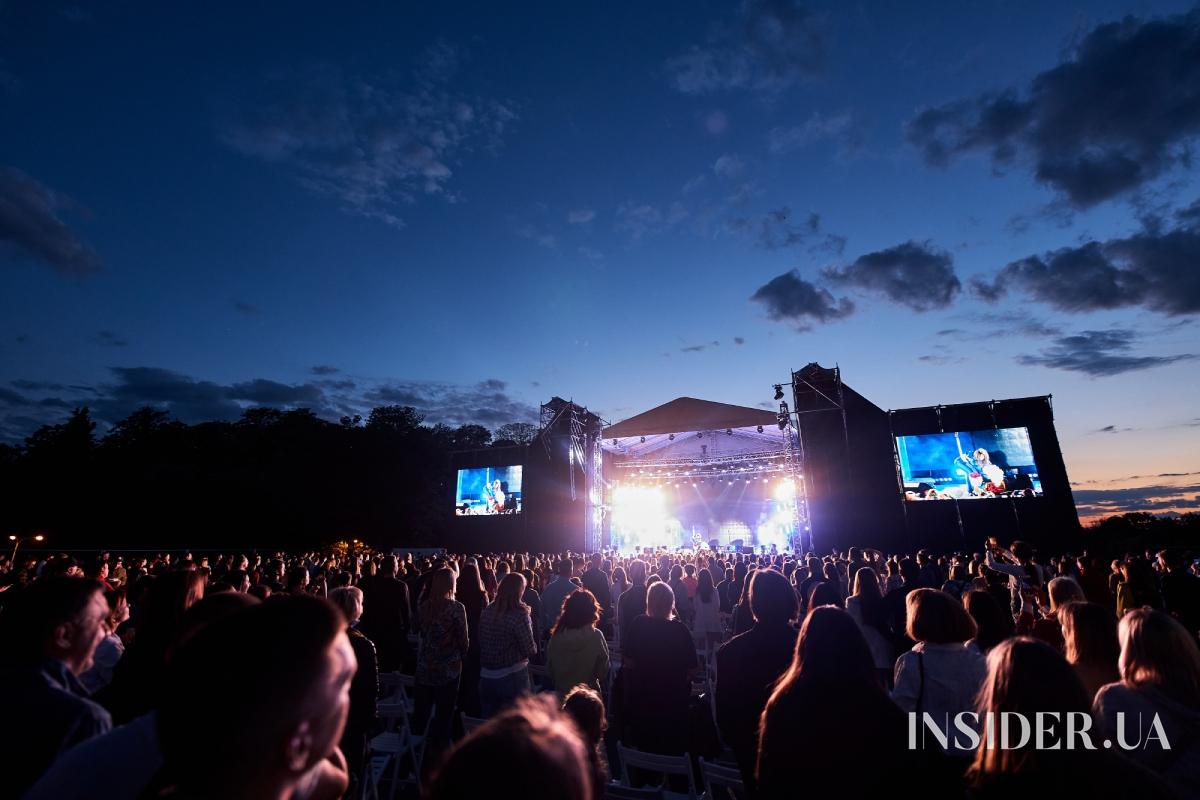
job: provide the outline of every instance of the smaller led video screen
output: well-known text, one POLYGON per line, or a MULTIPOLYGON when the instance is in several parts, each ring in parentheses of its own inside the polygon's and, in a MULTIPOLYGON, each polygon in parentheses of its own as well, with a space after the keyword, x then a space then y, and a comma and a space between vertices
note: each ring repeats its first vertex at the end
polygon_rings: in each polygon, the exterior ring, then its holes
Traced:
POLYGON ((912 501, 1042 496, 1042 490, 1027 427, 905 436, 897 437, 896 442, 905 499, 912 501))
POLYGON ((455 514, 462 516, 486 516, 502 514, 519 514, 522 509, 522 465, 463 469, 458 470, 455 506, 455 514))

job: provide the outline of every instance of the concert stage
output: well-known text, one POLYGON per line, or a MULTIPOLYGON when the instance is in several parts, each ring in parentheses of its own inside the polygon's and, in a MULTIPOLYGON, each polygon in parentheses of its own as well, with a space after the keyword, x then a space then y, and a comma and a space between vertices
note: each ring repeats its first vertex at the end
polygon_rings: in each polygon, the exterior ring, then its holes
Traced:
POLYGON ((513 550, 544 552, 710 547, 762 551, 817 551, 867 545, 889 552, 978 550, 987 537, 1057 542, 1078 532, 1079 524, 1054 426, 1050 396, 885 411, 842 382, 840 370, 812 364, 792 373, 791 383, 775 386, 774 411, 682 397, 612 425, 576 403, 555 398, 543 406, 539 436, 530 445, 459 452, 452 456, 455 513, 446 539, 451 548, 487 552, 513 550))

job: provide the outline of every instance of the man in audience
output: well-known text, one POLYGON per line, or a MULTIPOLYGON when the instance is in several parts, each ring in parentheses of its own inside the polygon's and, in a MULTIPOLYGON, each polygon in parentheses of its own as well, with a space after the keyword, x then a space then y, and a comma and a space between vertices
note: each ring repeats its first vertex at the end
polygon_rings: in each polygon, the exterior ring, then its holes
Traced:
POLYGON ((545 587, 541 595, 543 614, 541 631, 551 631, 559 616, 564 599, 578 588, 571 580, 573 567, 570 558, 562 558, 557 564, 556 575, 552 581, 545 587))
POLYGON ((405 582, 397 577, 398 559, 395 555, 384 557, 377 575, 363 582, 361 587, 364 594, 364 609, 359 628, 376 646, 380 672, 406 671, 411 673, 415 663, 407 637, 411 629, 411 609, 409 587, 405 582))
POLYGON ((157 784, 175 797, 287 798, 297 793, 311 799, 340 797, 348 783, 344 759, 337 747, 349 712, 349 688, 357 667, 342 614, 330 602, 312 595, 277 597, 216 621, 198 630, 177 648, 168 666, 164 694, 159 708, 157 732, 164 762, 157 784), (236 699, 225 704, 219 715, 197 704, 205 698, 236 699))
POLYGON ((611 635, 612 600, 610 593, 610 577, 602 570, 603 560, 603 553, 597 552, 591 556, 590 567, 581 574, 582 586, 594 595, 602 610, 602 616, 598 627, 608 635, 611 635))
POLYGON ((0 750, 7 765, 0 783, 0 798, 20 797, 60 754, 77 744, 111 729, 110 714, 90 699, 77 677, 91 666, 95 649, 106 634, 104 623, 110 613, 100 582, 80 577, 51 577, 38 580, 23 591, 6 613, 5 656, 0 672, 0 685, 5 689, 4 724, 0 726, 0 750))
POLYGON ((754 620, 753 628, 729 641, 717 651, 717 680, 715 691, 717 722, 725 742, 733 751, 747 787, 752 786, 756 758, 760 717, 775 683, 792 662, 797 635, 792 623, 798 612, 797 598, 792 586, 782 574, 771 568, 754 572, 750 586, 750 605, 754 620))

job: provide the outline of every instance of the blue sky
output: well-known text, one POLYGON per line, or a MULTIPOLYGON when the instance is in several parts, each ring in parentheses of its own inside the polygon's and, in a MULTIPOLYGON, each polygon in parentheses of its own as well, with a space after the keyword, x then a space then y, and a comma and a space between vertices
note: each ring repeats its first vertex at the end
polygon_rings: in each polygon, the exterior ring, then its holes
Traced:
POLYGON ((1177 510, 1200 507, 1197 335, 1200 192, 1189 156, 1200 128, 1200 13, 1180 2, 1010 3, 626 3, 262 4, 122 2, 88 5, 6 1, 0 7, 0 431, 10 441, 86 402, 106 421, 150 403, 189 421, 234 416, 251 404, 311 407, 330 419, 391 401, 418 405, 432 421, 498 423, 531 415, 549 395, 572 397, 615 421, 683 394, 755 406, 796 366, 839 363, 847 382, 885 408, 1052 393, 1066 462, 1086 513, 1123 509, 1177 510))

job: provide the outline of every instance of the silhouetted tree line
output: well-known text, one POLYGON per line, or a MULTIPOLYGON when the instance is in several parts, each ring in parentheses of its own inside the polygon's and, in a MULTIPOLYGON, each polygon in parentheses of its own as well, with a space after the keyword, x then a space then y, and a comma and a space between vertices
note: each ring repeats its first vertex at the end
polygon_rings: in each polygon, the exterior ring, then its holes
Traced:
POLYGON ((47 532, 51 547, 305 547, 356 537, 376 546, 435 544, 453 512, 449 453, 455 450, 528 443, 537 433, 537 426, 514 422, 493 432, 480 425, 424 425, 422 416, 410 406, 384 406, 373 409, 367 418, 344 416, 338 424, 323 420, 307 410, 247 409, 238 421, 185 424, 156 409, 142 407, 98 437, 88 408, 78 408, 65 423, 40 427, 20 446, 0 445, 0 527, 5 533, 47 532))

